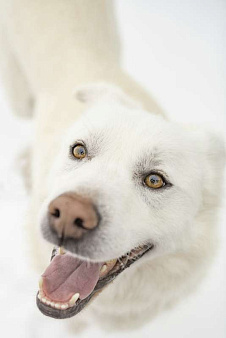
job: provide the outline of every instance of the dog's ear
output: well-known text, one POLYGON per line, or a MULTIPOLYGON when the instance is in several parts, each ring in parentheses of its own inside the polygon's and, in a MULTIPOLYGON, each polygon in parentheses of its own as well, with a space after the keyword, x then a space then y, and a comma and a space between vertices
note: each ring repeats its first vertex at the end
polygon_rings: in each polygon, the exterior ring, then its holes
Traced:
POLYGON ((197 146, 197 148, 204 160, 203 164, 203 181, 204 187, 203 198, 206 203, 211 206, 215 203, 217 204, 219 200, 223 186, 224 178, 224 170, 226 162, 226 153, 225 140, 221 132, 211 131, 207 128, 195 127, 192 131, 194 134, 197 146))
POLYGON ((111 84, 103 83, 92 83, 94 84, 89 84, 80 86, 76 88, 75 89, 75 95, 77 99, 81 102, 91 105, 97 102, 102 101, 114 102, 118 102, 130 108, 141 108, 141 104, 135 101, 128 96, 118 87, 111 84))

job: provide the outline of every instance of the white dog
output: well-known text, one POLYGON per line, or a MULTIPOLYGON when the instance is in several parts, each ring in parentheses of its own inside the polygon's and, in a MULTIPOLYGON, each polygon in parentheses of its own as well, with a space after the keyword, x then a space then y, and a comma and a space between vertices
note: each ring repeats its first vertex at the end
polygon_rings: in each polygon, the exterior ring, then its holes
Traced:
MULTIPOLYGON (((54 250, 53 260, 42 276, 36 304, 44 314, 57 318, 67 318, 75 315, 86 307, 85 317, 91 316, 102 325, 125 327, 140 326, 161 310, 176 302, 196 286, 205 272, 214 253, 217 210, 220 202, 224 161, 224 144, 217 135, 194 127, 184 126, 169 122, 159 115, 147 113, 147 109, 160 112, 146 94, 126 75, 120 70, 117 41, 110 11, 105 1, 43 1, 14 0, 2 3, 5 15, 2 19, 2 43, 5 47, 2 61, 7 60, 7 66, 1 67, 8 92, 15 109, 21 115, 29 115, 31 98, 35 102, 36 134, 33 150, 32 173, 33 193, 30 222, 34 222, 40 213, 38 224, 46 240, 65 249, 54 250), (131 97, 115 86, 102 83, 81 86, 76 91, 77 101, 70 95, 75 84, 100 80, 109 81, 122 87, 131 97), (86 104, 87 110, 78 121, 77 119, 82 107, 80 101, 86 104), (98 297, 89 305, 90 300, 101 291, 98 297)), ((47 264, 46 254, 40 255, 44 247, 40 244, 35 250, 42 267, 47 264)))
POLYGON ((223 148, 217 137, 199 130, 190 130, 166 121, 161 118, 148 114, 117 89, 102 85, 82 87, 77 93, 77 97, 90 105, 88 111, 70 129, 63 137, 63 143, 49 176, 49 195, 43 205, 41 216, 41 224, 44 237, 58 246, 60 240, 65 249, 79 257, 72 259, 70 255, 57 256, 44 274, 38 304, 43 313, 59 318, 72 316, 84 307, 95 292, 100 290, 120 272, 120 261, 122 260, 124 270, 128 262, 147 251, 130 269, 122 273, 98 298, 93 304, 94 314, 106 322, 107 316, 128 326, 146 321, 160 309, 169 305, 197 285, 211 259, 215 240, 214 230, 222 180, 223 148), (96 262, 89 266, 83 261, 96 262), (64 310, 58 309, 61 303, 64 310))

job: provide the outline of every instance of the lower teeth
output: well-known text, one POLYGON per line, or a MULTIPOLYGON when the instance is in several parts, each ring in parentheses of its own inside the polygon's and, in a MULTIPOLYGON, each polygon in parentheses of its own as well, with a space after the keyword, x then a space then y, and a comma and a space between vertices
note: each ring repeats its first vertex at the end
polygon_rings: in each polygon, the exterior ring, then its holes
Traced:
POLYGON ((67 303, 57 303, 53 301, 52 301, 45 297, 39 292, 38 297, 39 300, 43 303, 47 305, 52 307, 52 308, 64 310, 71 306, 74 306, 76 302, 75 300, 73 304, 67 303))
MULTIPOLYGON (((133 259, 137 256, 139 256, 139 252, 144 248, 141 246, 135 248, 123 256, 122 256, 118 259, 113 259, 106 262, 102 267, 100 271, 100 277, 101 279, 106 276, 109 272, 113 273, 118 270, 119 266, 122 268, 124 268, 129 260, 133 259)), ((70 307, 73 307, 76 303, 79 298, 79 293, 74 294, 71 298, 69 302, 63 303, 55 302, 47 298, 42 289, 43 281, 42 276, 39 282, 39 288, 38 299, 43 303, 53 308, 61 310, 65 310, 70 307)), ((62 247, 58 249, 58 254, 63 254, 65 253, 62 247)), ((54 258, 55 254, 54 252, 53 256, 54 258)))

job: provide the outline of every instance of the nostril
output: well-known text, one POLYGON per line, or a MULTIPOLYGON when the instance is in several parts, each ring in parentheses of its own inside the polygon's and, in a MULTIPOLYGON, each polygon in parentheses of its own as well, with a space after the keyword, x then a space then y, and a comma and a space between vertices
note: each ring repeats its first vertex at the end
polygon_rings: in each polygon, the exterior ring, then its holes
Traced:
POLYGON ((59 218, 60 216, 60 210, 59 209, 55 209, 54 212, 53 212, 50 214, 56 218, 59 218))
POLYGON ((74 220, 74 224, 78 226, 79 227, 84 228, 84 222, 81 218, 77 218, 74 220))

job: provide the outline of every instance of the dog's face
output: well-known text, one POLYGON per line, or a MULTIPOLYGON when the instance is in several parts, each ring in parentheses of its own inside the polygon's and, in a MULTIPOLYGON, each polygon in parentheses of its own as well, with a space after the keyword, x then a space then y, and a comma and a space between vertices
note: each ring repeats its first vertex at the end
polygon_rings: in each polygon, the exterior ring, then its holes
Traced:
POLYGON ((66 254, 57 254, 42 276, 37 302, 39 308, 44 314, 57 318, 71 317, 81 311, 95 293, 100 291, 123 271, 145 254, 146 259, 177 252, 190 252, 202 230, 196 220, 201 218, 208 219, 207 213, 214 208, 217 203, 222 180, 223 154, 223 146, 216 136, 203 132, 171 123, 144 111, 118 90, 102 86, 93 86, 79 90, 77 96, 89 104, 88 110, 81 119, 74 124, 63 138, 63 143, 49 177, 49 195, 43 205, 41 213, 41 225, 44 238, 53 243, 66 249, 66 254))
POLYGON ((194 220, 206 207, 207 203, 212 203, 217 197, 222 178, 223 154, 223 146, 216 136, 196 129, 187 128, 166 121, 160 117, 150 114, 138 107, 123 94, 116 89, 94 86, 81 89, 76 96, 88 103, 88 109, 81 119, 74 124, 64 137, 63 143, 50 174, 49 185, 49 195, 43 206, 41 213, 41 225, 44 238, 57 245, 59 241, 57 233, 53 231, 48 214, 48 207, 52 200, 66 193, 73 193, 91 200, 99 216, 99 222, 97 226, 80 238, 71 238, 65 239, 64 246, 67 250, 85 259, 101 262, 119 257, 133 248, 146 243, 153 243, 155 255, 169 253, 181 250, 187 250, 199 231, 195 224, 194 220))

